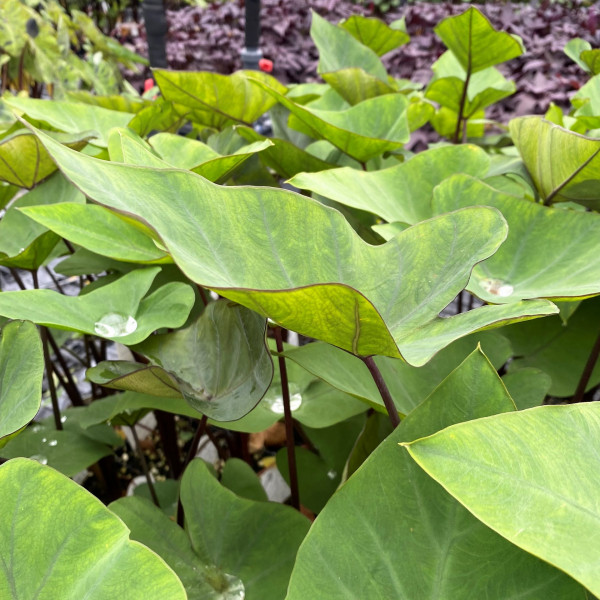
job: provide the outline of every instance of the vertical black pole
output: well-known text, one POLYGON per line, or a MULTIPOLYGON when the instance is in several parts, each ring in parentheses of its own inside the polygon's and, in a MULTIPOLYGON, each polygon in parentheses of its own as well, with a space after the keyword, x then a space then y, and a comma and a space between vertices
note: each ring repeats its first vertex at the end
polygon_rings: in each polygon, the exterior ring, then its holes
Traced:
POLYGON ((245 46, 241 53, 242 65, 244 69, 255 70, 259 70, 259 62, 262 57, 262 53, 260 49, 260 0, 245 0, 245 46))
POLYGON ((142 5, 146 31, 149 57, 151 67, 156 68, 168 68, 166 50, 167 22, 165 8, 162 0, 143 0, 142 5))

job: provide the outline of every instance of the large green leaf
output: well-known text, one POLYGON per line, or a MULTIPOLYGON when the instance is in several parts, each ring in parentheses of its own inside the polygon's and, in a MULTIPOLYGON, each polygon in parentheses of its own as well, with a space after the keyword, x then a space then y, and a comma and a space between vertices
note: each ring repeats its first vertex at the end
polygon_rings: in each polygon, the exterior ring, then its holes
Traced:
POLYGON ((3 508, 3 517, 0 522, 0 556, 4 567, 0 573, 0 597, 7 600, 60 598, 64 600, 113 600, 120 597, 136 600, 186 600, 185 590, 175 574, 158 556, 140 544, 129 539, 129 531, 122 521, 114 516, 98 499, 75 483, 48 467, 27 459, 15 459, 0 467, 0 503, 3 508))
POLYGON ((92 334, 126 344, 139 343, 160 327, 178 327, 184 324, 194 302, 194 293, 190 286, 182 283, 168 283, 145 297, 160 268, 155 267, 132 271, 113 282, 90 292, 79 296, 67 296, 51 290, 29 290, 0 293, 0 314, 15 319, 28 319, 36 323, 53 327, 92 334))
POLYGON ((213 598, 244 598, 248 600, 279 600, 284 596, 298 547, 310 527, 308 520, 290 507, 262 501, 254 501, 240 498, 220 484, 210 473, 205 463, 199 459, 191 462, 184 474, 181 485, 181 497, 186 519, 186 533, 159 510, 148 503, 136 498, 121 499, 111 504, 110 508, 131 528, 133 537, 157 552, 177 573, 186 588, 189 600, 203 600, 213 598))
POLYGON ((432 217, 431 201, 434 187, 446 178, 455 173, 464 173, 483 178, 489 169, 489 158, 483 150, 473 144, 460 146, 448 146, 425 151, 406 162, 380 171, 366 172, 346 167, 319 173, 301 173, 291 179, 290 183, 298 188, 306 189, 346 205, 373 213, 390 222, 397 221, 413 224, 432 217))
POLYGON ((347 31, 360 42, 371 49, 379 56, 383 55, 410 41, 410 37, 402 27, 404 21, 397 21, 388 25, 380 19, 367 17, 360 15, 353 15, 338 25, 347 31))
MULTIPOLYGON (((458 113, 460 109, 467 74, 452 52, 448 51, 441 56, 431 67, 434 73, 425 93, 425 97, 458 113)), ((465 117, 469 118, 479 111, 517 91, 514 83, 507 80, 495 67, 489 67, 471 75, 469 79, 462 112, 465 117)))
POLYGON ((344 28, 330 23, 312 10, 312 20, 310 33, 319 52, 319 59, 318 70, 320 74, 337 71, 348 68, 359 67, 367 73, 387 84, 388 78, 387 71, 376 53, 371 49, 359 41, 348 31, 344 28))
MULTIPOLYGON (((39 139, 34 136, 25 128, 15 130, 8 135, 0 139, 0 179, 19 187, 31 188, 56 170, 56 166, 44 148, 39 139)), ((48 132, 48 134, 59 141, 77 149, 82 148, 86 143, 88 134, 78 135, 48 132)))
POLYGON ((51 100, 53 101, 19 97, 11 97, 4 99, 10 107, 32 119, 45 123, 56 129, 69 134, 80 134, 84 132, 90 137, 90 132, 96 135, 92 143, 106 147, 108 131, 114 127, 125 127, 134 115, 130 113, 106 109, 100 106, 74 102, 51 100))
POLYGON ((568 201, 576 202, 593 209, 600 209, 600 187, 597 183, 600 179, 600 140, 579 135, 543 119, 539 117, 520 117, 511 121, 509 125, 510 133, 539 192, 546 204, 568 201))
POLYGON ((288 590, 287 600, 323 599, 376 600, 429 598, 437 600, 470 600, 477 598, 495 600, 552 598, 566 600, 585 597, 583 590, 566 576, 511 544, 478 521, 429 477, 398 447, 398 443, 430 434, 456 422, 514 410, 514 406, 495 370, 480 351, 475 351, 374 451, 332 498, 313 525, 299 552, 288 590))
MULTIPOLYGON (((538 368, 552 377, 552 384, 549 393, 560 398, 574 395, 580 378, 600 330, 600 300, 596 298, 583 302, 566 324, 558 315, 535 323, 524 323, 506 328, 502 331, 511 340, 516 358, 511 364, 509 371, 530 367, 538 368)), ((586 388, 588 390, 600 382, 600 361, 595 366, 586 388)))
POLYGON ((410 138, 406 111, 409 102, 403 94, 388 94, 369 99, 343 110, 326 110, 303 105, 293 101, 276 89, 261 81, 253 79, 254 84, 272 95, 276 100, 289 110, 313 138, 326 140, 356 160, 365 162, 386 152, 400 148, 410 138))
POLYGON ((520 37, 496 31, 487 18, 476 7, 471 7, 461 14, 446 18, 434 28, 436 33, 453 53, 466 71, 473 73, 501 63, 521 55, 525 51, 520 37))
POLYGON ((552 378, 546 373, 536 368, 528 367, 523 369, 513 370, 502 377, 503 382, 519 410, 540 406, 544 400, 552 385, 552 378))
POLYGON ((144 168, 101 161, 67 149, 46 137, 43 138, 66 175, 94 200, 140 217, 156 231, 174 260, 190 280, 212 289, 288 328, 331 343, 359 355, 380 354, 404 358, 413 365, 422 365, 447 344, 485 326, 557 312, 557 308, 547 300, 483 307, 449 318, 437 317, 465 286, 474 265, 493 254, 506 235, 506 222, 495 209, 482 207, 468 208, 418 224, 381 246, 372 247, 359 239, 341 214, 305 197, 284 190, 247 187, 221 188, 190 172, 144 168))
POLYGON ((119 363, 114 363, 117 369, 111 369, 111 363, 103 363, 87 372, 92 381, 100 382, 95 372, 103 379, 113 376, 110 386, 159 396, 184 397, 193 408, 213 419, 221 421, 236 420, 248 413, 257 404, 267 391, 273 375, 273 366, 265 340, 265 319, 244 307, 225 301, 218 301, 209 304, 199 318, 187 328, 171 333, 155 335, 136 346, 135 350, 149 358, 154 368, 139 364, 125 363, 126 371, 119 370, 119 363))
POLYGON ((443 213, 472 205, 483 205, 495 207, 502 212, 509 226, 508 237, 496 254, 475 267, 467 289, 486 301, 494 303, 512 302, 528 298, 581 298, 600 293, 600 258, 596 241, 600 238, 600 215, 588 212, 570 211, 548 207, 503 193, 478 180, 465 175, 455 175, 442 182, 434 191, 433 207, 435 212, 443 213), (559 245, 547 242, 555 239, 563 239, 559 245), (565 231, 569 233, 565 240, 565 231))
MULTIPOLYGON (((509 342, 499 333, 486 331, 471 335, 456 341, 440 352, 424 367, 414 367, 402 361, 385 357, 379 357, 375 359, 400 414, 408 414, 430 394, 440 382, 452 372, 480 343, 495 368, 500 368, 512 354, 509 342)), ((367 368, 359 359, 330 345, 319 342, 287 350, 285 354, 288 358, 330 385, 367 403, 378 410, 384 411, 381 396, 367 368)))
POLYGON ((32 270, 38 268, 47 258, 49 254, 59 241, 59 236, 26 216, 19 209, 25 207, 51 204, 59 202, 81 203, 85 202, 84 196, 60 173, 56 173, 39 185, 13 202, 0 221, 0 263, 6 266, 32 270))
POLYGON ((597 567, 597 558, 600 553, 600 506, 597 499, 600 486, 600 465, 598 441, 600 437, 600 408, 595 402, 568 406, 547 406, 460 424, 408 445, 408 451, 421 467, 483 522, 516 545, 556 566, 584 585, 594 594, 600 594, 600 574, 597 567))
POLYGON ((151 263, 164 262, 169 260, 164 251, 160 250, 146 231, 144 225, 130 218, 119 215, 101 206, 86 204, 60 203, 47 206, 32 206, 21 210, 25 215, 70 241, 96 253, 122 261, 140 263, 151 263))
POLYGON ((0 446, 3 446, 3 438, 19 430, 33 419, 40 407, 42 392, 42 382, 44 371, 44 363, 41 343, 37 329, 32 323, 15 321, 7 323, 0 331, 0 446))
POLYGON ((249 125, 273 106, 276 102, 271 95, 249 81, 249 75, 260 80, 278 92, 284 93, 287 89, 275 79, 261 72, 253 72, 239 71, 230 75, 222 75, 215 73, 154 70, 154 77, 165 99, 190 108, 193 112, 188 116, 200 124, 220 129, 232 124, 238 123, 249 125))
POLYGON ((232 154, 223 156, 205 144, 201 142, 170 133, 160 133, 150 138, 150 144, 159 155, 168 163, 175 167, 190 170, 216 183, 223 183, 233 176, 240 166, 256 154, 273 146, 272 142, 266 139, 244 146, 232 154))

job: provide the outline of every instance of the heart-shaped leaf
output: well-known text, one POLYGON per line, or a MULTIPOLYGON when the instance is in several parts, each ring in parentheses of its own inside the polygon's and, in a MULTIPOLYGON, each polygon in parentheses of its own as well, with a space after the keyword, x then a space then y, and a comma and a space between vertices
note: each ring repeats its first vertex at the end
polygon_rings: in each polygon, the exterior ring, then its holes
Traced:
POLYGON ((582 204, 595 210, 600 209, 600 187, 597 183, 600 179, 600 140, 583 136, 558 126, 540 117, 520 117, 511 121, 509 125, 510 133, 533 180, 540 195, 546 204, 569 201, 582 204))
POLYGON ((219 592, 233 598, 242 596, 247 600, 279 600, 284 596, 298 547, 309 529, 309 521, 290 507, 277 504, 240 498, 224 487, 211 475, 205 463, 199 459, 191 462, 183 476, 180 493, 186 520, 185 532, 149 502, 134 498, 124 498, 112 503, 109 507, 132 529, 132 536, 158 553, 177 573, 186 588, 189 600, 203 600, 219 592))
POLYGON ((496 31, 487 18, 476 7, 471 7, 464 12, 458 15, 445 18, 434 30, 458 60, 467 72, 473 73, 501 63, 521 55, 525 51, 520 37, 496 31))
POLYGON ((299 551, 286 600, 327 599, 451 598, 457 600, 485 597, 491 600, 503 600, 518 596, 531 600, 547 594, 562 600, 585 599, 584 591, 568 577, 511 544, 482 524, 416 466, 398 446, 398 442, 412 440, 463 420, 514 410, 514 406, 495 370, 480 351, 475 351, 439 385, 436 389, 369 457, 330 500, 315 522, 299 551))
POLYGON ((255 407, 267 390, 273 375, 273 366, 265 340, 265 320, 257 314, 241 306, 223 300, 209 304, 199 318, 190 327, 171 333, 152 336, 134 349, 149 358, 154 366, 147 366, 134 363, 102 363, 88 371, 88 378, 98 383, 108 380, 109 387, 134 391, 166 397, 184 397, 194 409, 215 420, 226 421, 239 419, 255 407))
POLYGON ((36 323, 53 327, 92 334, 126 344, 140 343, 155 330, 162 327, 180 327, 185 321, 193 305, 195 297, 191 286, 181 283, 169 283, 159 288, 148 296, 144 298, 160 268, 137 269, 124 275, 114 282, 79 296, 67 296, 51 290, 29 290, 0 293, 0 314, 15 319, 28 319, 36 323))
POLYGON ((406 113, 408 101, 403 94, 388 94, 369 99, 344 110, 325 110, 311 106, 304 106, 290 99, 279 91, 261 81, 252 79, 253 83, 268 93, 292 113, 315 139, 325 139, 350 156, 361 162, 365 162, 388 151, 398 149, 410 138, 406 113))
POLYGON ((16 459, 0 466, 0 503, 3 508, 3 517, 0 522, 0 555, 4 568, 0 574, 0 596, 7 600, 26 598, 60 598, 66 600, 113 600, 117 597, 125 597, 131 600, 156 600, 161 599, 186 600, 185 590, 175 574, 158 556, 140 544, 129 539, 129 531, 122 521, 114 516, 98 499, 75 483, 52 469, 28 459, 16 459))
POLYGON ((467 289, 479 297, 489 302, 498 303, 517 301, 528 298, 539 298, 574 299, 600 294, 600 261, 596 241, 600 235, 600 215, 588 212, 568 211, 558 208, 551 208, 500 192, 480 181, 465 175, 455 175, 442 182, 434 191, 433 207, 435 212, 443 213, 474 204, 494 207, 502 212, 509 226, 508 238, 495 255, 475 267, 467 289), (569 231, 569 235, 560 245, 548 244, 548 239, 564 238, 564 231, 569 231))
POLYGON ((154 77, 165 99, 192 109, 188 117, 205 126, 222 129, 228 125, 239 123, 250 126, 259 117, 272 107, 276 102, 271 95, 249 81, 249 75, 281 93, 285 93, 286 88, 272 77, 258 71, 239 71, 230 75, 224 75, 208 72, 170 71, 154 69, 154 77))
POLYGON ((96 201, 140 217, 156 231, 179 267, 190 279, 296 331, 320 339, 362 356, 380 354, 404 358, 414 366, 425 364, 435 353, 457 338, 492 324, 558 312, 555 306, 545 300, 479 308, 450 318, 437 317, 463 288, 474 265, 493 254, 506 235, 506 222, 495 209, 479 207, 465 209, 413 226, 385 244, 373 248, 359 239, 340 213, 302 196, 284 190, 248 187, 219 187, 194 174, 182 171, 141 168, 98 160, 67 149, 44 136, 44 140, 67 176, 96 201), (289 236, 289 227, 293 227, 294 237, 289 236), (227 245, 222 243, 227 231, 227 245))
POLYGON ((514 544, 556 566, 584 585, 594 594, 600 594, 600 578, 596 559, 600 551, 600 507, 597 501, 600 466, 598 440, 600 436, 600 408, 595 402, 568 406, 546 406, 459 424, 407 446, 409 453, 421 467, 479 519, 514 544))
POLYGON ((346 167, 318 173, 301 173, 291 179, 289 183, 301 189, 306 189, 346 205, 373 213, 390 222, 397 221, 414 224, 432 217, 431 201, 434 187, 446 178, 455 173, 465 173, 482 178, 487 173, 490 163, 488 155, 479 147, 472 145, 442 147, 425 151, 406 162, 380 171, 366 172, 346 167))
POLYGON ((379 57, 409 42, 411 38, 402 27, 404 21, 397 21, 388 25, 380 19, 367 17, 360 15, 353 15, 338 25, 347 31, 362 44, 373 50, 379 57))
POLYGON ((26 321, 8 322, 0 331, 0 448, 3 444, 3 439, 19 430, 33 419, 40 407, 42 392, 42 383, 44 371, 44 363, 41 342, 37 328, 31 323, 26 321))

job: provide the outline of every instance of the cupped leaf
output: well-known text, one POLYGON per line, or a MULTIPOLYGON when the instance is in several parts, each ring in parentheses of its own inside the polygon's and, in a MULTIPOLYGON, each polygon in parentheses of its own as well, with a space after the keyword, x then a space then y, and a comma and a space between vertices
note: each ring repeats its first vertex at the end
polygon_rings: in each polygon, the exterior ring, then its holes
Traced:
POLYGON ((585 598, 585 593, 577 584, 561 573, 511 544, 482 524, 421 470, 398 446, 398 442, 409 441, 460 421, 514 410, 514 406, 495 370, 480 351, 475 351, 437 387, 435 391, 366 459, 362 465, 334 495, 313 525, 299 551, 286 600, 322 599, 359 600, 366 598, 376 600, 426 598, 462 600, 484 597, 493 600, 516 598, 535 600, 548 594, 562 600, 585 598))
POLYGON ((495 209, 482 207, 468 208, 418 224, 381 246, 372 247, 358 238, 340 213, 299 195, 283 190, 251 187, 221 188, 189 172, 143 168, 100 161, 71 151, 43 137, 66 175, 94 200, 140 217, 155 230, 179 267, 190 279, 296 331, 326 341, 359 355, 380 354, 404 358, 413 365, 422 365, 453 340, 490 325, 557 312, 557 308, 546 300, 479 308, 447 319, 437 316, 462 289, 474 265, 493 254, 506 235, 506 222, 495 209), (290 237, 290 226, 296 234, 290 237))
POLYGON ((243 597, 247 600, 279 600, 284 596, 298 547, 309 528, 309 521, 290 507, 262 501, 254 501, 240 498, 220 484, 211 474, 203 461, 198 459, 191 462, 184 474, 181 485, 181 498, 186 520, 186 533, 148 502, 133 498, 120 499, 109 507, 131 528, 133 537, 157 552, 176 572, 185 586, 190 600, 230 597, 243 597))
POLYGON ((101 206, 86 204, 61 203, 48 206, 36 206, 20 209, 25 215, 70 241, 96 253, 125 262, 146 263, 164 262, 169 260, 164 251, 160 250, 145 230, 144 225, 130 218, 119 215, 101 206))
POLYGON ((394 150, 402 146, 410 138, 406 112, 408 101, 403 94, 388 94, 369 99, 344 110, 325 110, 299 104, 289 99, 278 90, 259 80, 252 79, 256 86, 269 93, 298 119, 315 139, 325 139, 350 156, 361 162, 365 162, 388 151, 394 150))
POLYGON ((193 111, 188 117, 203 125, 219 129, 231 124, 241 123, 249 126, 275 104, 276 100, 266 91, 250 82, 249 76, 260 81, 280 93, 285 93, 286 88, 275 79, 259 71, 255 72, 239 71, 230 75, 223 75, 207 72, 196 72, 170 71, 154 69, 154 76, 164 98, 169 101, 188 107, 193 111))
POLYGON ((596 241, 600 236, 600 215, 588 212, 569 211, 544 206, 503 193, 474 178, 464 175, 455 175, 442 182, 434 191, 433 207, 435 212, 444 213, 463 207, 477 204, 495 207, 502 212, 509 226, 508 237, 496 254, 475 267, 467 289, 487 302, 504 303, 530 298, 577 299, 600 293, 600 261, 596 241), (547 243, 549 239, 564 239, 560 245, 547 243), (565 240, 564 231, 570 232, 565 240))
MULTIPOLYGON (((600 300, 594 299, 583 301, 565 325, 559 315, 533 323, 523 323, 502 330, 511 341, 516 357, 509 367, 510 372, 529 367, 540 369, 551 376, 552 382, 549 393, 554 396, 561 397, 572 396, 575 392, 579 381, 600 330, 600 300)), ((600 362, 598 362, 592 372, 586 388, 588 391, 600 382, 600 362)))
POLYGON ((410 41, 410 37, 402 27, 404 21, 397 21, 388 25, 381 20, 376 18, 371 18, 360 15, 353 15, 338 25, 347 31, 360 42, 372 50, 379 56, 381 56, 405 44, 410 41))
POLYGON ((195 297, 191 286, 181 283, 169 283, 159 288, 148 296, 144 298, 160 269, 156 267, 132 271, 113 282, 88 293, 78 296, 67 296, 51 290, 29 290, 0 293, 0 314, 15 319, 25 318, 39 324, 92 334, 127 344, 139 343, 160 327, 179 327, 184 323, 193 305, 195 297))
POLYGON ((580 38, 573 38, 564 46, 564 53, 581 67, 584 71, 589 72, 589 67, 581 58, 581 53, 587 50, 591 50, 591 44, 587 41, 580 38))
POLYGON ((42 393, 42 383, 44 372, 44 362, 41 341, 37 329, 32 323, 25 321, 14 321, 6 324, 0 331, 0 447, 5 438, 22 428, 34 418, 40 406, 42 393))
MULTIPOLYGON (((39 140, 26 129, 22 128, 14 131, 8 135, 0 139, 0 179, 19 187, 31 188, 51 174, 56 170, 56 166, 39 140)), ((86 143, 88 138, 87 134, 78 135, 48 132, 48 134, 60 142, 80 150, 86 143)))
POLYGON ((91 131, 96 135, 93 144, 106 147, 108 131, 114 127, 126 127, 134 115, 130 113, 107 109, 100 106, 74 102, 52 100, 52 101, 20 97, 12 97, 4 99, 11 108, 39 122, 45 123, 58 130, 70 134, 80 134, 86 131, 89 138, 91 131))
POLYGON ((137 346, 136 351, 146 356, 164 370, 164 374, 174 380, 182 396, 197 410, 213 419, 221 421, 238 419, 248 413, 265 394, 273 376, 273 365, 268 348, 265 343, 266 323, 264 318, 244 307, 223 300, 210 303, 199 318, 190 327, 171 333, 153 336, 137 346))
POLYGON ((540 195, 546 204, 569 201, 578 203, 596 210, 600 208, 600 187, 597 183, 600 179, 600 140, 583 136, 558 126, 540 117, 520 117, 511 121, 509 125, 510 133, 533 180, 540 195))
MULTIPOLYGON (((266 148, 260 153, 259 157, 262 162, 284 178, 290 178, 302 171, 315 172, 335 168, 336 165, 325 161, 309 153, 290 142, 286 140, 278 138, 267 138, 271 141, 272 145, 266 148)), ((242 137, 251 142, 257 142, 268 139, 258 133, 252 128, 244 126, 239 126, 235 129, 242 137)))
POLYGON ((459 424, 407 446, 409 453, 422 468, 480 520, 514 544, 556 566, 584 585, 594 594, 600 594, 600 575, 597 568, 597 557, 600 552, 600 507, 597 500, 597 492, 600 487, 600 466, 598 442, 600 435, 600 408, 595 402, 568 406, 546 406, 459 424))
POLYGON ((509 60, 523 54, 524 48, 521 39, 517 36, 495 30, 487 18, 476 7, 471 7, 461 14, 446 18, 435 27, 435 32, 452 52, 466 71, 473 73, 509 60))
POLYGON ((175 574, 158 556, 140 544, 130 540, 128 528, 90 493, 54 470, 31 460, 16 459, 0 466, 0 503, 3 507, 3 517, 0 523, 0 554, 4 568, 0 574, 0 596, 8 600, 24 598, 60 598, 66 600, 107 600, 122 596, 132 600, 156 600, 161 599, 186 600, 185 590, 175 574))
POLYGON ((480 177, 486 176, 490 163, 488 155, 479 147, 471 145, 449 146, 424 151, 406 162, 380 171, 366 172, 346 167, 319 173, 301 173, 291 179, 289 183, 301 189, 306 189, 346 205, 373 213, 390 222, 399 221, 411 224, 415 224, 432 216, 431 202, 434 187, 446 178, 455 173, 464 173, 480 177))

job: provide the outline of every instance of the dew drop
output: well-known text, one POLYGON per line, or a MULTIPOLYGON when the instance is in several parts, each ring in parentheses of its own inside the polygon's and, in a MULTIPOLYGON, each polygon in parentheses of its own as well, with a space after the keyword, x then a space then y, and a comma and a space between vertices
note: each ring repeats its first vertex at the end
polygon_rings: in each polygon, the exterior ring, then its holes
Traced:
POLYGON ((48 445, 52 447, 57 446, 58 442, 56 439, 53 439, 48 442, 48 445))
POLYGON ((36 433, 42 430, 42 427, 39 425, 34 425, 31 430, 33 432, 31 433, 36 433))
POLYGON ((34 454, 36 455, 32 455, 28 458, 30 458, 37 461, 41 464, 46 465, 48 461, 47 457, 43 455, 39 454, 34 454))
MULTIPOLYGON (((273 395, 269 395, 264 399, 271 411, 279 415, 284 415, 284 406, 282 394, 280 386, 273 388, 274 393, 273 395)), ((290 398, 290 407, 292 412, 299 409, 302 403, 302 396, 298 387, 294 384, 289 384, 290 398)))
POLYGON ((45 437, 43 437, 41 441, 43 442, 41 443, 45 443, 47 442, 47 438, 45 437))
POLYGON ((337 476, 338 474, 336 470, 330 469, 327 473, 327 477, 332 480, 334 480, 337 476))
POLYGON ((506 297, 511 296, 514 290, 513 286, 508 283, 498 279, 488 278, 481 281, 481 287, 485 290, 491 294, 501 297, 506 297))
POLYGON ((65 423, 67 420, 67 416, 63 415, 60 419, 61 423, 65 423))
POLYGON ((118 313, 107 313, 100 318, 95 324, 94 329, 96 334, 102 337, 114 338, 128 335, 136 331, 137 327, 137 321, 132 316, 128 316, 118 313))

